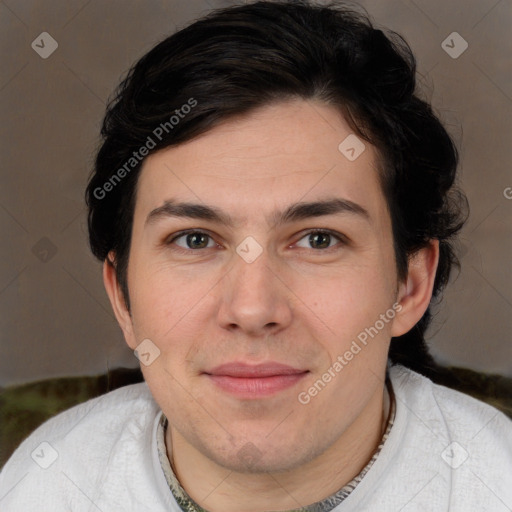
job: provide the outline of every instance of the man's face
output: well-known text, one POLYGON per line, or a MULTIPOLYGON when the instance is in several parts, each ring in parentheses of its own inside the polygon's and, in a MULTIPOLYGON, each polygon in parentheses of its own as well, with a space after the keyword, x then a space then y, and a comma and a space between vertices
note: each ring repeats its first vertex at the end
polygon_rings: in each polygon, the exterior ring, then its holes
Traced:
POLYGON ((147 385, 170 422, 171 432, 211 460, 232 470, 274 471, 296 468, 335 446, 336 442, 382 400, 382 386, 393 319, 391 313, 398 289, 390 218, 378 178, 375 149, 368 145, 354 161, 350 147, 337 148, 352 132, 337 110, 322 103, 298 100, 275 104, 223 124, 185 144, 158 152, 145 160, 138 185, 128 272, 132 325, 124 332, 132 349, 148 338, 161 352, 149 366, 142 366, 147 385), (371 327, 365 346, 357 337, 371 327), (388 311, 387 321, 376 322, 388 311))

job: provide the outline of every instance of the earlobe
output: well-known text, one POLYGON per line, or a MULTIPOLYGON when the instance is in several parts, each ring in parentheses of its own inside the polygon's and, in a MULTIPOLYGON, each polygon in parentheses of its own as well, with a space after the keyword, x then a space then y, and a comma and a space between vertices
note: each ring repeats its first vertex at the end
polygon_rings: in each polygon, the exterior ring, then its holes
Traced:
POLYGON ((428 246, 421 249, 410 257, 408 265, 408 273, 406 281, 400 285, 399 291, 398 300, 402 308, 395 318, 392 329, 392 336, 396 337, 404 334, 414 327, 414 326, 421 318, 429 306, 432 295, 439 257, 439 240, 432 240, 428 246))
POLYGON ((126 305, 122 291, 117 278, 113 255, 109 253, 108 257, 103 264, 103 277, 104 285, 116 318, 123 332, 127 344, 132 348, 136 346, 131 315, 126 305))

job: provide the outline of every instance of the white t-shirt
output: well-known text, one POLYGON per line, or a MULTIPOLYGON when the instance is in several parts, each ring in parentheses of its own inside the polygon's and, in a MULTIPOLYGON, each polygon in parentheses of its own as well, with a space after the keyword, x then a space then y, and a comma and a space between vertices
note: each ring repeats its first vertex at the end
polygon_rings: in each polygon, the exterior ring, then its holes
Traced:
MULTIPOLYGON (((435 385, 429 380, 401 366, 390 368, 390 376, 396 399, 396 416, 391 432, 374 464, 355 489, 334 511, 339 512, 477 512, 512 512, 512 421, 495 409, 470 397, 442 386, 435 385)), ((67 410, 43 424, 21 444, 0 473, 0 511, 5 512, 128 512, 181 512, 167 484, 157 453, 156 432, 161 413, 145 383, 125 387, 67 410)))

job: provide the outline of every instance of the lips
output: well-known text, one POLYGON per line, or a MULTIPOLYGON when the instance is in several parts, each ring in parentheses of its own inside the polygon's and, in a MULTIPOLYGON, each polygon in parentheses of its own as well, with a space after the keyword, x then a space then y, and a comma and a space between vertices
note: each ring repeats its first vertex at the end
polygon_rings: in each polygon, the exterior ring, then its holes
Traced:
POLYGON ((251 365, 239 362, 233 362, 218 366, 206 373, 213 375, 217 375, 244 378, 262 378, 283 375, 291 375, 303 373, 308 370, 297 369, 290 366, 275 362, 263 363, 256 365, 251 365))
POLYGON ((255 365, 251 365, 240 362, 233 362, 220 365, 206 372, 205 375, 219 388, 228 393, 236 395, 242 398, 257 398, 274 394, 291 387, 304 378, 308 370, 300 369, 276 362, 269 362, 255 365))

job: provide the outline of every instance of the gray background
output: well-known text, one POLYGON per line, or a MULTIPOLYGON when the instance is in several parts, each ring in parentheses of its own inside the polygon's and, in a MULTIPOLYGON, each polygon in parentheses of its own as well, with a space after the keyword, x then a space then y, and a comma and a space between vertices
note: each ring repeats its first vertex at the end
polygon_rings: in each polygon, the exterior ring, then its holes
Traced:
MULTIPOLYGON (((0 228, 2 233, 0 277, 0 386, 56 376, 98 374, 117 366, 137 366, 137 361, 125 345, 110 308, 101 280, 101 266, 88 251, 83 193, 93 159, 106 100, 131 64, 167 35, 214 7, 226 6, 229 2, 195 0, 191 1, 0 0, 1 74, 0 78, 1 142, 0 228), (42 32, 48 32, 58 43, 58 50, 44 60, 30 46, 42 32)), ((430 331, 432 352, 443 362, 512 376, 512 198, 511 147, 511 41, 512 4, 510 0, 402 0, 361 1, 377 23, 403 34, 417 55, 419 75, 425 91, 461 149, 461 183, 471 203, 471 216, 461 239, 462 272, 447 292, 430 331), (451 32, 457 32, 468 42, 468 49, 455 60, 441 46, 451 32)))

